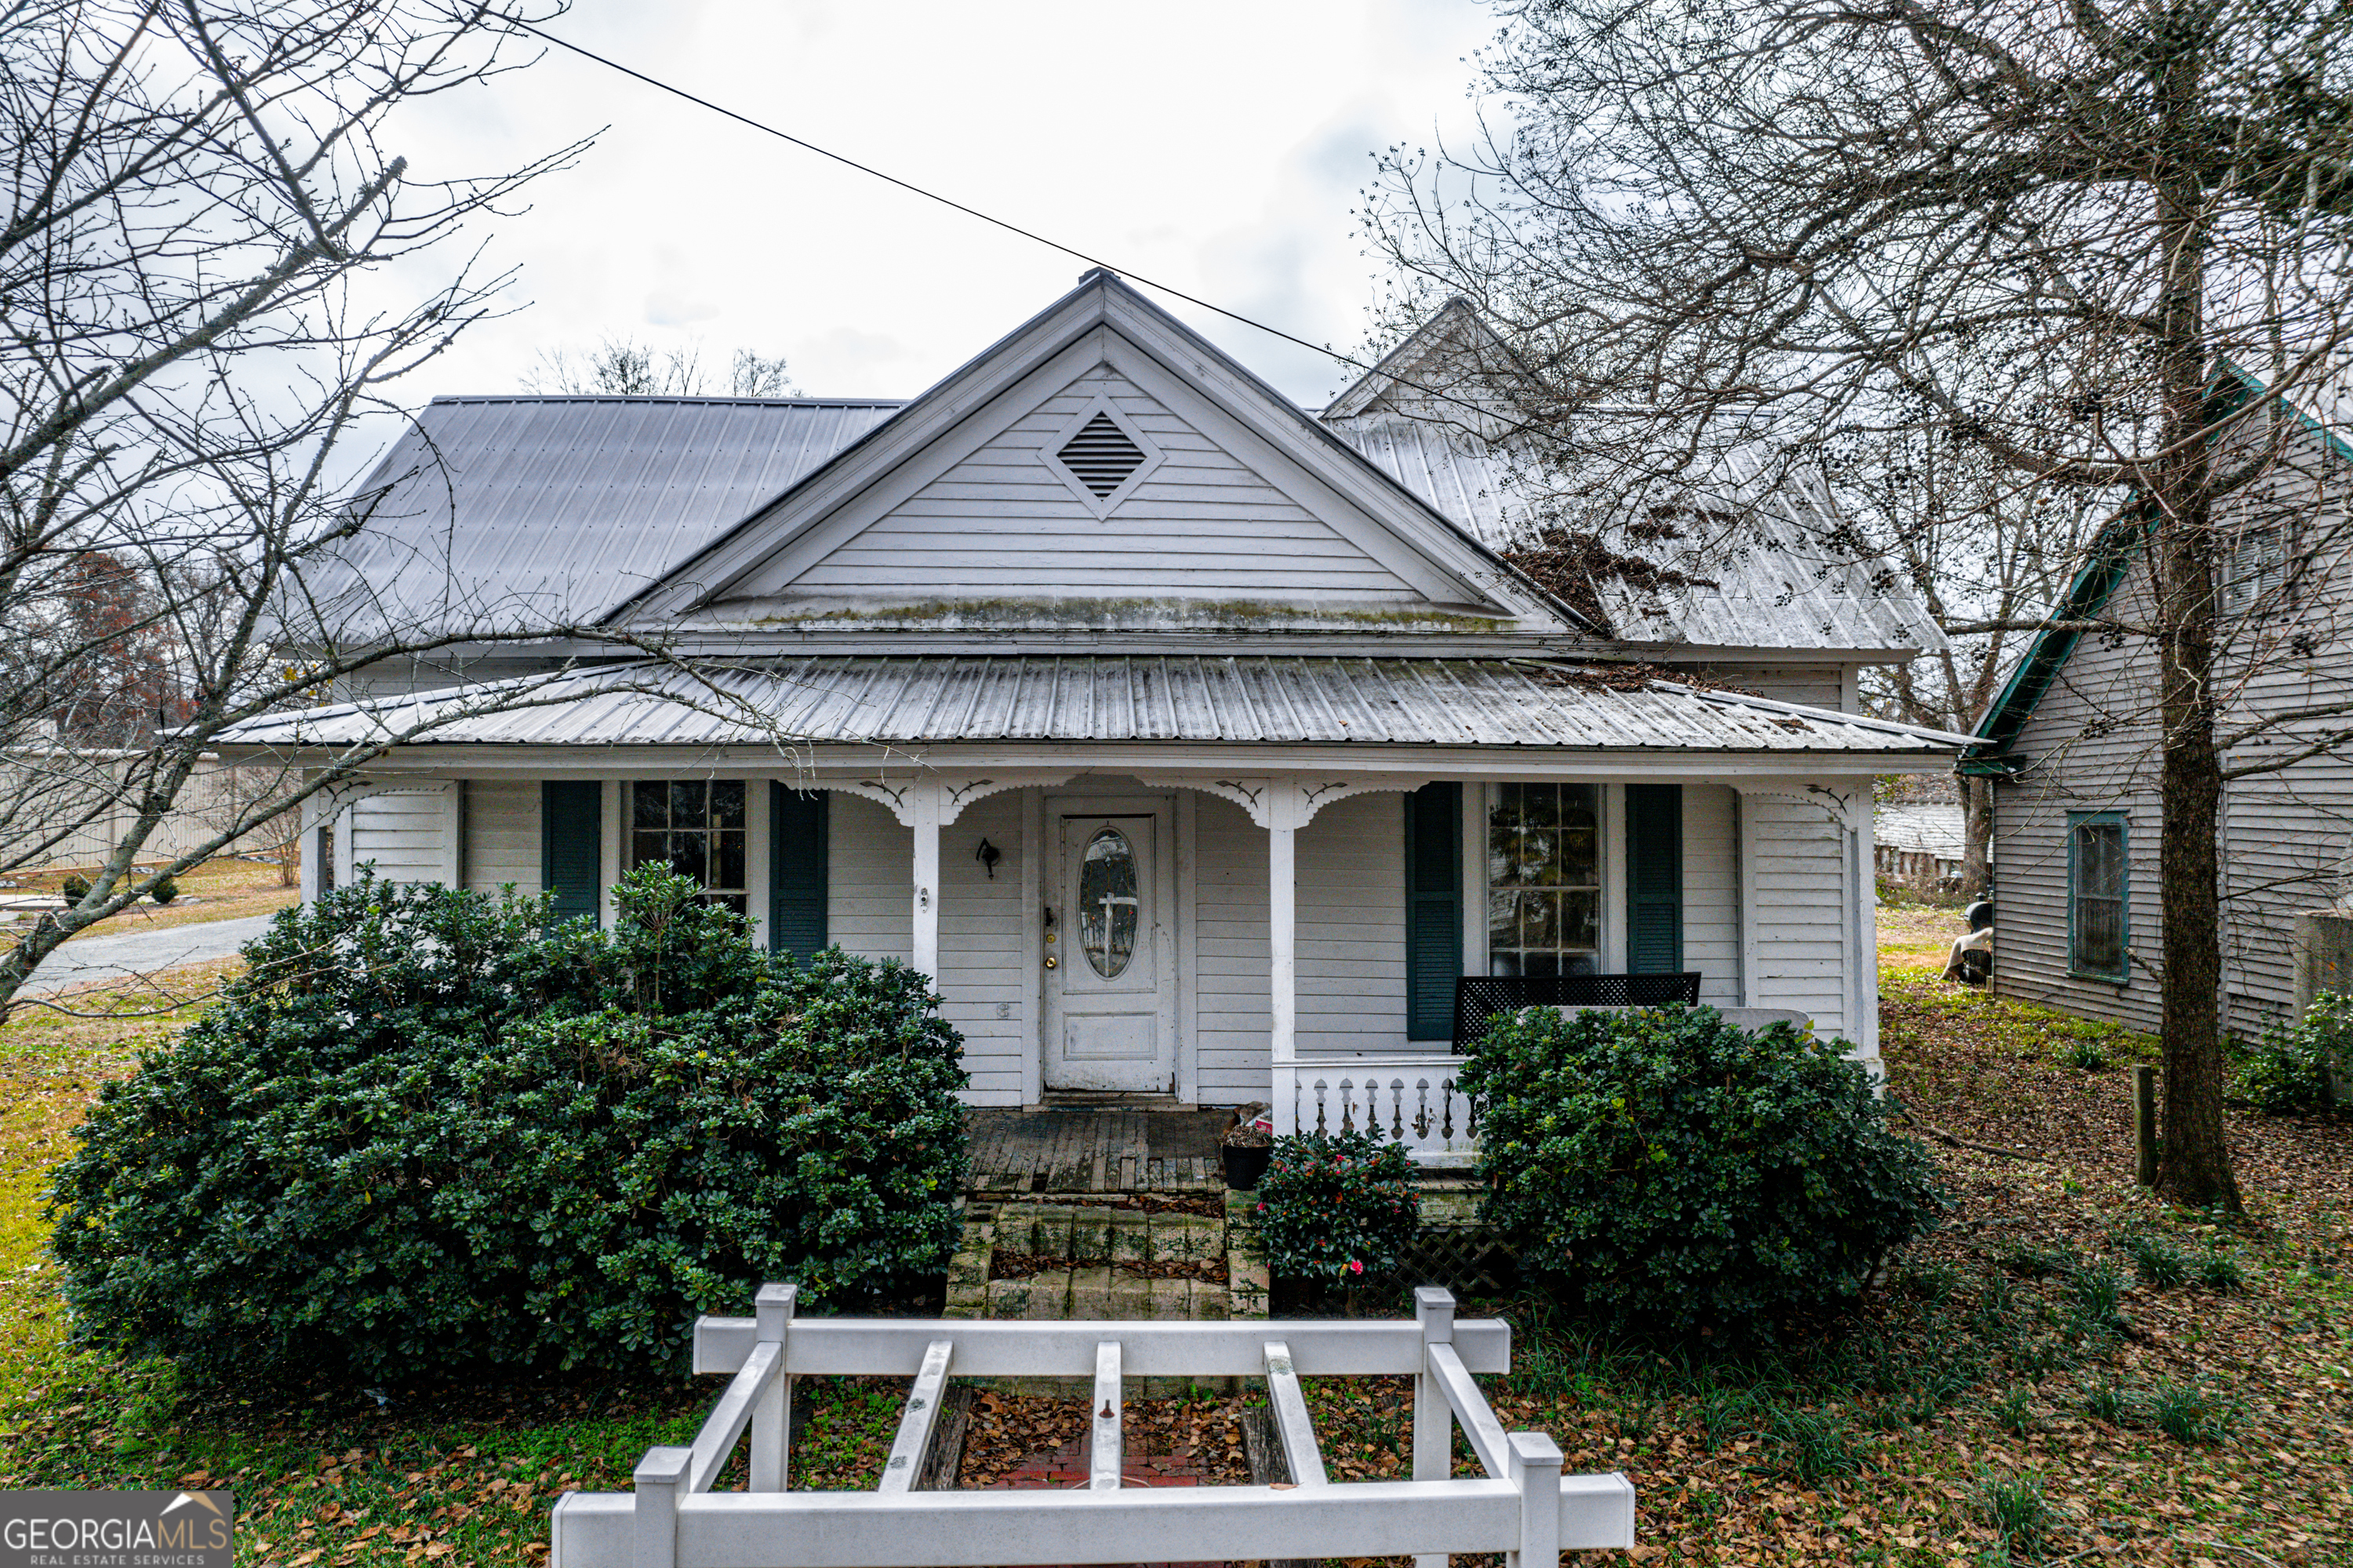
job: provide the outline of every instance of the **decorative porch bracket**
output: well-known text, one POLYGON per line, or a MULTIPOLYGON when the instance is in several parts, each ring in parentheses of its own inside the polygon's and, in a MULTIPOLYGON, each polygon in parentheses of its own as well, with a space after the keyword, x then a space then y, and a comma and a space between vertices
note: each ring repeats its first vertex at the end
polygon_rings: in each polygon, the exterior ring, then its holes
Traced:
POLYGON ((1417 1290, 1417 1320, 1286 1320, 1282 1341, 1268 1340, 1265 1323, 793 1319, 794 1286, 764 1286, 754 1319, 703 1317, 695 1327, 694 1370, 732 1378, 691 1448, 654 1447, 638 1468, 633 1494, 568 1493, 553 1509, 551 1568, 923 1568, 1126 1562, 1155 1552, 1228 1560, 1414 1555, 1419 1568, 1445 1568, 1450 1553, 1504 1552, 1511 1568, 1552 1568, 1561 1551, 1632 1547, 1635 1492, 1620 1473, 1562 1477, 1560 1449, 1543 1433, 1504 1433, 1473 1378, 1509 1371, 1510 1329, 1496 1319, 1456 1319, 1451 1294, 1431 1287, 1417 1290), (1091 1486, 1076 1490, 913 1491, 950 1366, 962 1376, 1091 1378, 1091 1486), (1265 1376, 1294 1485, 1156 1489, 1124 1487, 1121 1386, 1124 1377, 1265 1376), (872 1493, 784 1491, 791 1381, 810 1374, 911 1377, 909 1405, 879 1488, 872 1493), (1333 1485, 1327 1480, 1299 1382, 1300 1376, 1413 1376, 1413 1480, 1333 1485), (712 1492, 749 1422, 749 1490, 712 1492), (1460 1424, 1486 1474, 1451 1478, 1451 1437, 1460 1424))

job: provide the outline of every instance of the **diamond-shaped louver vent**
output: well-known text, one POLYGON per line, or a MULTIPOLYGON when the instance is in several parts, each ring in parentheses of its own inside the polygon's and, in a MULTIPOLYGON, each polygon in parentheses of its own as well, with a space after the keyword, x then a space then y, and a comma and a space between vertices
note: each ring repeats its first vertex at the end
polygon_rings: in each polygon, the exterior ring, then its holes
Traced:
POLYGON ((1097 499, 1107 497, 1145 462, 1146 454, 1104 413, 1097 412, 1055 455, 1097 499))

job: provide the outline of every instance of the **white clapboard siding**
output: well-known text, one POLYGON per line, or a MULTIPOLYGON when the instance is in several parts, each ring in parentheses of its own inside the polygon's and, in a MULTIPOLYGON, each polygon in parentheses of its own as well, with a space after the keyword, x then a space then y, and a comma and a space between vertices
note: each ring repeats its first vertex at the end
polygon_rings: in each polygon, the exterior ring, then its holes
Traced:
POLYGON ((1194 985, 1198 1099, 1204 1104, 1233 1104, 1267 1098, 1271 1078, 1271 1029, 1268 929, 1268 847, 1266 835, 1236 803, 1205 793, 1198 798, 1196 823, 1196 971, 1194 985))
POLYGON ((464 885, 473 891, 494 894, 512 884, 519 894, 530 895, 542 891, 541 786, 538 779, 501 778, 463 780, 464 885))
POLYGON ((455 780, 409 787, 363 797, 351 806, 348 819, 351 842, 350 863, 355 868, 373 863, 378 876, 385 881, 452 883, 455 879, 458 845, 453 842, 452 799, 458 784, 455 780))
MULTIPOLYGON (((1321 1051, 1398 1053, 1408 1051, 1405 942, 1403 793, 1384 791, 1343 800, 1324 808, 1299 835, 1295 848, 1298 1044, 1303 1055, 1321 1051)), ((1255 832, 1263 857, 1266 835, 1255 832)))
POLYGON ((1124 377, 1101 366, 1035 409, 786 583, 754 575, 737 591, 755 599, 782 593, 1039 599, 1161 597, 1413 602, 1421 598, 1411 587, 1124 377), (1165 460, 1108 518, 1098 519, 1041 459, 1041 450, 1105 389, 1119 408, 1161 449, 1165 460))
POLYGON ((1778 795, 1751 794, 1742 800, 1742 849, 1750 860, 1755 931, 1749 947, 1757 968, 1750 987, 1750 1006, 1801 1010, 1812 1016, 1817 1032, 1828 1037, 1851 1035, 1852 948, 1848 830, 1826 804, 1778 795))
POLYGON ((1837 663, 1712 663, 1691 666, 1704 679, 1779 701, 1841 711, 1851 708, 1849 671, 1837 663))
MULTIPOLYGON (((1030 849, 1022 840, 1020 793, 1008 791, 976 801, 942 832, 940 929, 942 1015, 965 1037, 963 1063, 970 1077, 965 1098, 972 1104, 1018 1107, 1023 1101, 1024 1067, 1034 1033, 1026 999, 1032 987, 1022 944, 1027 910, 1022 900, 1023 855, 1030 849), (992 880, 976 855, 984 837, 1002 853, 992 880)), ((912 880, 912 864, 902 867, 900 905, 902 922, 910 921, 904 887, 912 880)), ((835 794, 836 810, 847 797, 835 794)))
POLYGON ((912 959, 913 834, 883 805, 862 797, 835 790, 828 797, 828 932, 829 940, 849 953, 875 959, 912 959))
POLYGON ((1683 965, 1702 973, 1701 1001, 1712 1006, 1737 1006, 1741 1000, 1738 881, 1735 824, 1736 797, 1728 786, 1701 782, 1683 789, 1683 965))

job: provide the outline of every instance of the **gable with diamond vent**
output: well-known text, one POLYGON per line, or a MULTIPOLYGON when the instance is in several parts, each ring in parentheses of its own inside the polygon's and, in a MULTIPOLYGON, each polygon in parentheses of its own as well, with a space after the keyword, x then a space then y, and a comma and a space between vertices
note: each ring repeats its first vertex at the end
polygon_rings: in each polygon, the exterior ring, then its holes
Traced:
POLYGON ((986 616, 1006 606, 1108 629, 1129 618, 1155 624, 1473 617, 1494 630, 1563 630, 1559 610, 1482 547, 1183 326, 1115 281, 1101 275, 978 359, 641 599, 631 613, 718 624, 823 619, 835 625, 862 609, 944 618, 986 616))

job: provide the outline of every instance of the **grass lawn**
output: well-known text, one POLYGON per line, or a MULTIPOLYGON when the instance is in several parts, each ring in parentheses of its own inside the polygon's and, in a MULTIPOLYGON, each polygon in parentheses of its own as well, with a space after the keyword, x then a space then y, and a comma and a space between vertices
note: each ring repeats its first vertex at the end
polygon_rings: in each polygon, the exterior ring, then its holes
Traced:
MULTIPOLYGON (((181 895, 166 906, 142 900, 69 939, 128 935, 191 924, 272 913, 299 902, 299 888, 282 885, 278 865, 230 856, 209 860, 178 879, 181 895)), ((9 879, 13 893, 55 893, 77 868, 51 867, 38 873, 21 873, 9 879)), ((0 951, 15 944, 6 926, 0 926, 0 951)), ((79 874, 88 875, 92 868, 79 868, 79 874)))
MULTIPOLYGON (((2147 1039, 1940 982, 1934 976, 1959 919, 1949 911, 1883 911, 1883 1050, 1894 1085, 1934 1144, 1957 1205, 1948 1227, 1906 1259, 1862 1313, 1778 1357, 1734 1363, 1598 1340, 1532 1301, 1500 1304, 1520 1328, 1515 1373, 1490 1383, 1505 1425, 1551 1431, 1577 1469, 1622 1468, 1640 1489, 1639 1561, 1710 1563, 2321 1564, 2353 1558, 2353 1124, 2232 1117, 2234 1152, 2252 1212, 2242 1229, 2165 1208, 2131 1183, 2126 1065, 2150 1053, 2147 1039)), ((92 1095, 184 1020, 58 1016, 34 1011, 0 1029, 0 1487, 227 1485, 238 1495, 240 1563, 543 1563, 548 1506, 565 1489, 621 1489, 645 1447, 691 1435, 713 1385, 554 1377, 434 1389, 185 1390, 160 1363, 116 1364, 69 1347, 38 1219, 38 1185, 92 1095)), ((871 1486, 898 1416, 897 1388, 886 1381, 809 1380, 801 1390, 813 1416, 795 1456, 795 1486, 871 1486)), ((1402 1388, 1383 1380, 1316 1380, 1310 1393, 1335 1480, 1398 1474, 1409 1429, 1402 1388)))

